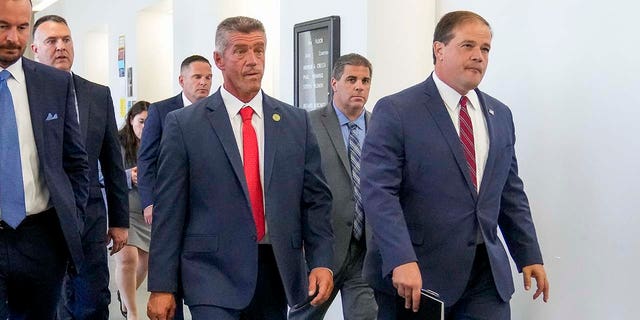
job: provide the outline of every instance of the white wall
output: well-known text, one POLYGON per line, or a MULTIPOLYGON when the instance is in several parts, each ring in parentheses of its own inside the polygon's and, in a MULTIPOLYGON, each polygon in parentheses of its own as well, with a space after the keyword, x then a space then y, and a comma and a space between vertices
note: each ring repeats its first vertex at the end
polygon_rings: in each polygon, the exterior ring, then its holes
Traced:
POLYGON ((367 56, 367 13, 368 3, 364 0, 354 0, 350 1, 336 0, 328 0, 319 2, 306 0, 281 0, 281 18, 279 26, 280 36, 282 40, 279 62, 280 78, 280 88, 276 97, 288 103, 293 104, 293 79, 294 75, 293 40, 293 28, 295 24, 333 15, 340 15, 341 41, 340 45, 342 53, 354 52, 367 56))
POLYGON ((635 24, 640 5, 635 2, 617 0, 605 1, 515 1, 503 0, 481 1, 444 0, 439 2, 440 13, 463 8, 481 13, 492 25, 494 34, 489 69, 481 88, 510 105, 513 112, 518 138, 516 147, 520 168, 530 200, 551 283, 551 303, 531 302, 531 293, 523 293, 521 277, 515 277, 517 290, 512 303, 513 319, 637 319, 636 306, 638 298, 637 266, 640 262, 640 211, 638 207, 640 171, 637 163, 640 156, 640 142, 636 139, 639 126, 634 120, 640 118, 637 76, 640 70, 636 53, 640 50, 635 24))

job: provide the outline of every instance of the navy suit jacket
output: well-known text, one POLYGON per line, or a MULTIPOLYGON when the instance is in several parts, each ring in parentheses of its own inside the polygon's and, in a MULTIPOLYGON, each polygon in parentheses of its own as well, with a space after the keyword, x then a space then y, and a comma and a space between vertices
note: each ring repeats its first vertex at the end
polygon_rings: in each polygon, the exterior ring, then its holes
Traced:
POLYGON ((367 220, 373 230, 373 239, 369 245, 363 273, 374 288, 394 292, 390 278, 394 267, 417 260, 422 276, 424 287, 439 292, 446 304, 451 305, 459 299, 464 290, 469 278, 476 250, 476 236, 479 227, 486 246, 494 280, 501 298, 508 302, 514 290, 508 258, 496 229, 500 227, 510 252, 519 270, 524 266, 543 262, 522 181, 518 176, 517 162, 514 149, 515 135, 511 112, 506 105, 476 89, 487 124, 490 143, 486 165, 479 193, 472 184, 459 137, 431 76, 426 81, 380 100, 374 109, 363 151, 361 188, 367 220))
POLYGON ((34 136, 41 170, 50 193, 50 203, 55 208, 73 264, 71 269, 72 273, 79 268, 83 258, 80 236, 82 222, 88 197, 89 183, 88 177, 89 167, 77 120, 71 84, 70 74, 32 61, 23 57, 22 59, 34 136))
POLYGON ((155 187, 157 172, 157 163, 159 151, 159 147, 162 135, 164 123, 166 115, 170 112, 184 107, 182 92, 176 96, 154 103, 149 106, 148 113, 143 130, 138 155, 138 188, 143 209, 153 204, 154 187, 155 187))
MULTIPOLYGON (((150 249, 149 292, 177 292, 180 271, 185 300, 186 305, 213 305, 226 308, 241 309, 247 306, 254 294, 258 269, 258 249, 256 234, 242 162, 227 111, 219 92, 191 106, 167 114, 160 150, 150 249)), ((292 107, 263 94, 264 126, 264 194, 265 216, 269 237, 289 304, 294 305, 304 301, 308 293, 308 268, 331 267, 333 238, 330 221, 331 195, 322 172, 320 153, 305 110, 292 107)))
POLYGON ((105 216, 105 205, 102 195, 98 170, 98 161, 100 161, 107 201, 109 227, 121 227, 128 228, 129 224, 128 203, 128 190, 117 131, 113 104, 109 88, 89 81, 79 76, 74 74, 73 78, 77 102, 80 122, 80 129, 88 156, 90 170, 89 177, 90 182, 89 193, 89 199, 86 212, 88 215, 105 216))

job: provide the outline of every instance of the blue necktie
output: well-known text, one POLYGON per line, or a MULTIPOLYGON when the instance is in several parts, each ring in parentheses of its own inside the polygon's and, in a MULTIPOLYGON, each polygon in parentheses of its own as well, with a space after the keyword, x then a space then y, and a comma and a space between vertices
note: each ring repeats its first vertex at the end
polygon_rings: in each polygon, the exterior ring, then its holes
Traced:
POLYGON ((364 214, 362 204, 362 199, 360 191, 360 170, 361 150, 360 143, 357 137, 356 132, 358 127, 354 122, 348 123, 349 131, 349 144, 348 148, 351 167, 351 175, 354 188, 354 197, 356 206, 353 224, 353 234, 356 240, 360 240, 364 231, 364 214))
POLYGON ((11 74, 6 69, 0 72, 0 213, 2 220, 15 229, 24 219, 26 214, 24 190, 19 143, 18 132, 13 101, 8 86, 7 81, 11 74))

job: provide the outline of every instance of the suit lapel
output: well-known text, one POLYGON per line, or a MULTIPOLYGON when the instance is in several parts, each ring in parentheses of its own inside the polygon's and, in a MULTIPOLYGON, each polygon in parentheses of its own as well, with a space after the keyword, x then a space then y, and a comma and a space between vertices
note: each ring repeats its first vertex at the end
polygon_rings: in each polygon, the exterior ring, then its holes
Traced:
POLYGON ((275 114, 282 116, 279 105, 263 92, 263 98, 264 144, 264 189, 265 194, 268 189, 273 167, 277 145, 276 141, 280 141, 279 137, 280 133, 280 120, 277 121, 273 119, 275 114))
POLYGON ((326 107, 322 114, 321 121, 324 127, 325 128, 334 148, 348 176, 351 176, 350 164, 348 159, 346 145, 345 147, 344 141, 338 119, 334 109, 331 104, 326 107))
POLYGON ((472 197, 475 201, 477 197, 477 191, 471 180, 466 160, 459 136, 456 131, 454 125, 443 101, 431 76, 426 81, 426 93, 428 97, 426 103, 426 107, 432 116, 436 124, 442 133, 454 156, 456 162, 459 168, 462 172, 472 197))
POLYGON ((249 195, 242 162, 231 124, 229 120, 229 115, 223 102, 219 91, 212 96, 212 99, 208 99, 206 103, 203 107, 207 109, 206 115, 214 131, 222 145, 225 153, 231 164, 234 172, 243 189, 247 201, 250 202, 249 195))
POLYGON ((83 99, 91 96, 86 83, 77 75, 73 74, 73 83, 75 91, 75 98, 77 102, 77 108, 79 115, 80 127, 83 139, 86 140, 88 127, 90 108, 90 101, 86 101, 83 99))
MULTIPOLYGON (((39 151, 41 147, 45 147, 43 131, 46 111, 42 107, 48 105, 44 100, 46 95, 38 94, 46 91, 35 67, 35 63, 23 57, 22 59, 28 98, 32 127, 35 141, 39 151)), ((45 152, 39 152, 39 156, 45 154, 45 152)))
POLYGON ((492 143, 495 134, 494 130, 494 119, 492 107, 487 104, 483 94, 480 90, 476 89, 476 92, 480 102, 482 111, 486 120, 489 142, 489 148, 486 162, 482 180, 480 186, 481 193, 483 189, 482 186, 486 184, 488 179, 490 179, 494 167, 496 152, 496 147, 494 143, 492 143), (489 110, 492 110, 490 113, 489 110))

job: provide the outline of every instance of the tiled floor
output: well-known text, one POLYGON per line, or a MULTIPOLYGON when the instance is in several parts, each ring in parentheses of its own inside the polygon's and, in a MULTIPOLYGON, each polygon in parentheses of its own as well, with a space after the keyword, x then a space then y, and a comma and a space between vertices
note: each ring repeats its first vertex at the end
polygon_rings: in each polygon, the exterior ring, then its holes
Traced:
MULTIPOLYGON (((114 265, 115 265, 113 257, 109 257, 109 268, 111 276, 110 289, 112 294, 110 308, 110 320, 120 320, 124 319, 119 310, 119 306, 116 294, 117 289, 114 280, 114 265)), ((146 280, 140 287, 137 292, 137 301, 139 313, 139 319, 148 319, 146 315, 146 305, 149 295, 147 291, 147 285, 146 280)), ((324 320, 336 320, 343 319, 342 314, 342 310, 340 302, 340 296, 338 295, 326 315, 324 320)), ((191 319, 187 306, 185 309, 185 319, 191 319)))

